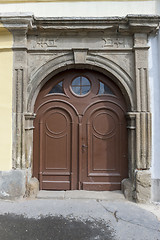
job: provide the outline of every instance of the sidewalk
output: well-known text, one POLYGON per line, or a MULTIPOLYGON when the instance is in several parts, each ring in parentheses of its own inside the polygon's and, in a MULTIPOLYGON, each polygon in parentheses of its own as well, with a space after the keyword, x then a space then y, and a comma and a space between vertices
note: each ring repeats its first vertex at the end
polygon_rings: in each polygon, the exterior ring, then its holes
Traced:
MULTIPOLYGON (((40 199, 88 199, 103 200, 107 201, 112 200, 114 201, 121 200, 125 201, 129 203, 125 198, 121 191, 85 191, 75 190, 73 191, 39 191, 37 198, 40 199)), ((132 204, 148 211, 152 213, 157 216, 157 218, 160 222, 160 203, 142 204, 132 203, 132 204)))
POLYGON ((121 192, 98 192, 76 191, 70 191, 66 192, 40 192, 37 199, 20 200, 12 202, 13 201, 0 201, 0 240, 59 240, 139 240, 160 240, 160 222, 152 212, 155 212, 158 217, 160 216, 160 205, 139 205, 125 200, 121 192))

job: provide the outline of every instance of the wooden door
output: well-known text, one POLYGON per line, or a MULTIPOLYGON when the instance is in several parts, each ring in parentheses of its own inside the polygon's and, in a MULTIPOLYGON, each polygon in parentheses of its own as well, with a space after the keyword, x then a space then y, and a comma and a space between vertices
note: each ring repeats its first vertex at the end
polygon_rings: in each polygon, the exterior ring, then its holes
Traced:
POLYGON ((83 118, 82 123, 83 128, 82 131, 83 140, 82 145, 82 153, 81 188, 87 190, 116 190, 121 188, 121 180, 127 176, 126 141, 127 138, 126 133, 126 128, 124 116, 124 113, 121 108, 112 102, 107 101, 103 101, 94 104, 88 108, 83 118))
POLYGON ((40 181, 40 189, 61 190, 75 189, 98 190, 115 190, 120 189, 121 180, 128 176, 127 151, 127 138, 125 114, 126 110, 125 104, 123 96, 118 88, 110 79, 103 75, 94 71, 84 70, 68 70, 56 76, 46 83, 40 92, 35 105, 35 110, 36 114, 34 136, 34 174, 40 181))

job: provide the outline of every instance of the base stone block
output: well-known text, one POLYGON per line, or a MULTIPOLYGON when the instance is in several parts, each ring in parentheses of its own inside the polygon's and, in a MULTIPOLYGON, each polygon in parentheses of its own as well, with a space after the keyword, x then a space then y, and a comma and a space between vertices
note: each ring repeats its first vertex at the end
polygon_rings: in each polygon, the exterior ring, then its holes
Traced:
POLYGON ((121 188, 124 195, 127 200, 132 201, 133 201, 133 185, 130 179, 123 179, 121 183, 121 188))
POLYGON ((24 170, 12 170, 8 171, 0 171, 0 197, 1 199, 12 200, 19 198, 24 197, 26 188, 26 171, 24 170))
POLYGON ((33 198, 36 197, 39 191, 39 182, 37 178, 33 177, 34 178, 31 178, 27 185, 26 196, 27 197, 33 198))
POLYGON ((136 177, 135 175, 136 179, 136 202, 143 203, 145 203, 150 202, 151 198, 151 175, 150 170, 140 170, 136 171, 136 177))

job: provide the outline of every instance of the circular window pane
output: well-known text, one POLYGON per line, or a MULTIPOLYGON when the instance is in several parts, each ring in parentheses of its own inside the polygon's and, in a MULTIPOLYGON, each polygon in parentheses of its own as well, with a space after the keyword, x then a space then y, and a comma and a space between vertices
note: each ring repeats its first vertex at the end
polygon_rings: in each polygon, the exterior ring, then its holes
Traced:
POLYGON ((76 78, 72 81, 71 87, 74 93, 78 95, 86 95, 90 90, 91 86, 90 81, 85 77, 81 76, 76 78))

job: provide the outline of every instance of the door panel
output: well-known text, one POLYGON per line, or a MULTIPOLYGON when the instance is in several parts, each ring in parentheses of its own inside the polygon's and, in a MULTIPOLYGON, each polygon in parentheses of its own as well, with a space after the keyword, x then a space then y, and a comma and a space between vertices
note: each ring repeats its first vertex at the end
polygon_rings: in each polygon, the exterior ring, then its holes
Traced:
POLYGON ((117 124, 117 118, 113 111, 106 109, 100 109, 102 110, 98 110, 92 115, 90 120, 88 121, 91 121, 90 127, 91 126, 90 136, 88 138, 88 151, 91 151, 90 158, 87 160, 91 162, 91 171, 97 173, 103 172, 105 173, 108 171, 113 171, 115 170, 115 166, 116 154, 118 149, 114 149, 116 148, 116 143, 118 136, 118 132, 119 130, 117 124), (90 138, 90 143, 89 141, 90 138))
POLYGON ((65 102, 59 100, 57 101, 52 97, 51 101, 47 101, 43 104, 42 104, 37 112, 36 118, 34 122, 35 127, 34 134, 34 176, 38 178, 40 182, 40 189, 53 190, 64 190, 77 189, 78 184, 77 151, 77 137, 77 117, 75 111, 65 102))
POLYGON ((70 172, 70 159, 71 155, 70 151, 71 131, 71 121, 65 112, 60 109, 52 109, 54 110, 50 110, 48 114, 45 114, 48 116, 44 116, 44 128, 42 134, 45 134, 44 141, 44 146, 43 146, 45 154, 44 159, 44 170, 56 170, 66 172, 70 172))
POLYGON ((70 161, 70 152, 67 151, 69 147, 67 146, 69 141, 67 134, 66 134, 63 136, 54 136, 48 135, 46 132, 45 147, 45 169, 60 170, 68 170, 68 166, 70 161), (60 150, 64 149, 63 150, 63 151, 60 150), (54 158, 54 162, 53 160, 54 158))
POLYGON ((43 113, 40 121, 41 123, 40 135, 40 139, 42 139, 41 143, 40 156, 42 156, 42 170, 41 168, 42 176, 42 189, 71 189, 71 181, 70 177, 71 173, 71 147, 70 149, 72 131, 71 126, 71 120, 67 112, 60 108, 53 108, 43 113), (56 180, 52 177, 53 176, 57 176, 56 180))

